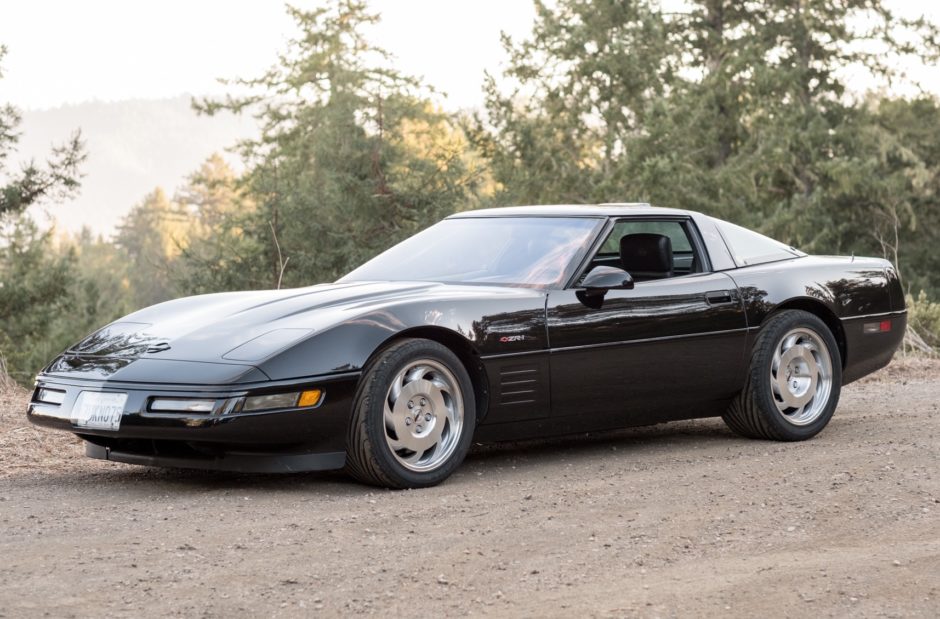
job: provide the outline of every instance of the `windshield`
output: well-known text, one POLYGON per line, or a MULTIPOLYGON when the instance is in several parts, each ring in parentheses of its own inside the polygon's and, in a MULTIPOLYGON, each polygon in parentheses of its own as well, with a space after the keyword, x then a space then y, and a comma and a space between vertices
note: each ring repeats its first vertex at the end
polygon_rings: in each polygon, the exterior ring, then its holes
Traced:
POLYGON ((598 218, 530 217, 475 217, 444 220, 400 243, 343 277, 339 282, 411 280, 456 283, 486 283, 537 287, 562 285, 566 270, 576 256, 584 254, 602 220, 598 218))

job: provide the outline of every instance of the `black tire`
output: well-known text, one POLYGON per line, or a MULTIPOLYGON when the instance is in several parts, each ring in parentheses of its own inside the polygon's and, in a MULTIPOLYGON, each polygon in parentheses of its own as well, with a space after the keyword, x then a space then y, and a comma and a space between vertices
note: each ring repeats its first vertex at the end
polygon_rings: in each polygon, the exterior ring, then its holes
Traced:
POLYGON ((347 439, 347 473, 362 483, 395 489, 432 487, 447 479, 462 462, 471 444, 476 418, 474 390, 469 375, 460 360, 451 350, 434 341, 422 339, 404 339, 395 342, 380 352, 365 369, 354 400, 352 418, 347 439), (452 450, 446 458, 430 470, 411 470, 401 463, 388 440, 385 419, 385 406, 393 380, 415 360, 432 360, 447 369, 458 384, 463 408, 460 429, 452 444, 452 450))
POLYGON ((819 433, 829 422, 837 406, 841 390, 842 362, 838 346, 830 330, 822 320, 809 312, 798 310, 784 310, 770 317, 760 331, 753 348, 744 387, 723 416, 725 423, 735 432, 748 438, 783 441, 796 441, 809 439, 819 433), (825 345, 831 364, 830 385, 827 399, 821 403, 817 415, 801 426, 789 420, 787 416, 779 407, 782 400, 774 395, 771 372, 775 353, 783 344, 783 338, 795 330, 806 330, 817 335, 820 342, 825 345))

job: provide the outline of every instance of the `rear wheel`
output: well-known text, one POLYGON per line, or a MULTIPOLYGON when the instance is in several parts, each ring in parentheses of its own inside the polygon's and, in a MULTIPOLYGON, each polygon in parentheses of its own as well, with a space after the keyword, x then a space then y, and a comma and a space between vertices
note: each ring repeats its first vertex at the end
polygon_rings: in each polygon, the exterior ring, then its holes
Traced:
POLYGON ((770 318, 759 334, 750 358, 750 367, 744 388, 723 417, 728 426, 737 433, 752 438, 788 441, 804 440, 816 435, 828 424, 838 403, 841 387, 841 359, 835 339, 824 322, 814 315, 800 310, 785 310, 770 318))
POLYGON ((468 451, 475 424, 475 405, 472 384, 465 368, 453 352, 437 342, 420 339, 398 341, 381 352, 366 370, 356 397, 347 445, 347 470, 355 478, 366 483, 393 488, 414 488, 432 486, 446 479, 460 464, 468 451))

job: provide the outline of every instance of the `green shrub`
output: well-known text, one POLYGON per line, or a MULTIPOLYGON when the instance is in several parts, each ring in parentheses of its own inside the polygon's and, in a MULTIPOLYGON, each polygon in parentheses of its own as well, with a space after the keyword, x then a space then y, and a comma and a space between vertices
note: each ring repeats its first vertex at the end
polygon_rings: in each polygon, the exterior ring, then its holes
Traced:
POLYGON ((933 354, 940 352, 940 302, 935 302, 928 299, 925 291, 922 290, 916 298, 912 295, 907 295, 906 300, 908 312, 908 328, 914 333, 905 338, 905 350, 925 352, 933 354), (925 349, 921 344, 925 344, 930 349, 925 349))

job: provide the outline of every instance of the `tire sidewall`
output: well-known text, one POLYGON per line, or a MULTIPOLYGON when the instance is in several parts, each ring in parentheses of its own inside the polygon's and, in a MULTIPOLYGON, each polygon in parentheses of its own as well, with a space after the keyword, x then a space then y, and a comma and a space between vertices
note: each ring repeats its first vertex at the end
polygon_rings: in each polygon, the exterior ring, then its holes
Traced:
POLYGON ((366 407, 362 412, 366 421, 366 431, 374 459, 384 474, 398 487, 413 488, 433 486, 450 476, 463 460, 472 441, 476 420, 475 401, 473 385, 463 364, 457 356, 446 347, 431 340, 413 339, 393 345, 377 356, 376 361, 368 368, 362 395, 357 401, 357 406, 366 407), (427 358, 438 362, 447 367, 458 381, 463 402, 463 424, 458 444, 448 459, 434 470, 420 472, 411 470, 403 466, 396 458, 387 442, 384 418, 384 403, 391 381, 404 367, 417 358, 427 358))
POLYGON ((819 433, 829 422, 838 404, 841 390, 842 376, 842 360, 838 345, 830 330, 822 320, 813 314, 800 310, 785 310, 772 319, 767 325, 768 331, 763 334, 759 352, 752 368, 751 380, 759 387, 754 395, 760 408, 765 414, 765 419, 784 440, 805 440, 819 433), (771 385, 770 373, 774 352, 785 334, 796 328, 808 329, 818 335, 828 350, 832 366, 832 386, 828 402, 819 417, 811 423, 804 426, 795 425, 785 420, 777 408, 771 385))

